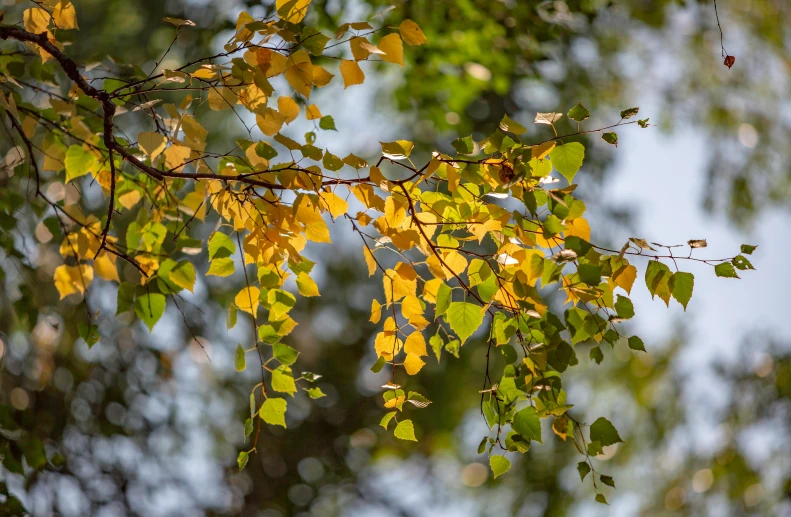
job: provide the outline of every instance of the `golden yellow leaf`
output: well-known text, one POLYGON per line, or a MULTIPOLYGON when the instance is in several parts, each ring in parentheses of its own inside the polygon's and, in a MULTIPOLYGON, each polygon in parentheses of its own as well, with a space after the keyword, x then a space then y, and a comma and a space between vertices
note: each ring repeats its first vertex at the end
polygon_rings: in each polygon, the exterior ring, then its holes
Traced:
POLYGON ((406 338, 404 345, 404 349, 407 354, 413 354, 420 357, 427 356, 427 348, 425 339, 421 331, 415 331, 406 338))
POLYGON ((209 90, 208 99, 210 109, 217 111, 221 111, 232 107, 239 102, 239 96, 230 88, 224 87, 213 87, 209 90))
POLYGON ((311 120, 320 119, 322 116, 319 107, 314 104, 310 104, 306 109, 306 116, 307 120, 311 120))
POLYGON ((394 329, 393 331, 384 331, 377 334, 374 344, 377 355, 384 358, 386 360, 392 360, 394 356, 398 354, 402 348, 403 342, 397 337, 397 333, 394 329))
POLYGON ((154 132, 141 132, 138 136, 138 145, 141 150, 153 160, 164 151, 167 143, 167 140, 165 136, 154 132))
POLYGON ((375 324, 380 320, 381 316, 381 305, 376 299, 372 300, 371 315, 369 321, 375 324))
POLYGON ((242 290, 235 297, 234 302, 239 309, 252 315, 255 315, 259 304, 260 288, 253 286, 242 288, 242 290))
POLYGON ((446 280, 454 276, 449 271, 461 275, 465 270, 467 266, 467 261, 459 252, 452 250, 444 254, 443 258, 444 264, 446 267, 446 280))
POLYGON ((409 375, 415 375, 421 370, 425 363, 418 355, 414 354, 408 354, 404 362, 404 367, 406 371, 409 375))
POLYGON ((344 90, 350 86, 363 83, 365 78, 363 71, 355 61, 347 60, 342 60, 340 66, 340 72, 344 81, 344 90))
POLYGON ((39 34, 46 31, 50 23, 51 17, 49 13, 45 10, 40 8, 32 8, 24 10, 23 17, 25 29, 29 32, 39 34))
POLYGON ((365 259, 368 269, 369 277, 375 273, 377 267, 376 262, 374 258, 372 253, 368 247, 364 245, 363 250, 365 259))
POLYGON ((188 147, 182 145, 174 144, 167 148, 164 152, 166 166, 170 169, 179 172, 183 169, 184 164, 188 161, 192 150, 188 147))
POLYGON ((401 311, 404 317, 408 319, 415 314, 423 314, 423 308, 421 304, 419 299, 414 295, 409 295, 402 300, 401 305, 401 311))
POLYGON ((76 11, 73 4, 69 1, 60 0, 53 10, 53 16, 56 26, 60 29, 64 30, 79 29, 76 17, 76 11))
POLYGON ((430 303, 436 303, 436 299, 440 286, 445 283, 441 278, 434 278, 424 283, 423 290, 423 296, 424 300, 430 303))
POLYGON ((404 19, 399 26, 399 31, 404 42, 413 46, 428 43, 428 41, 425 35, 417 23, 409 19, 404 19))
POLYGON ((306 98, 309 98, 313 84, 313 66, 309 61, 295 64, 287 69, 285 75, 286 79, 293 89, 298 92, 306 98))
POLYGON ((307 13, 311 0, 276 0, 276 8, 282 19, 295 24, 301 22, 307 13))
POLYGON ((321 66, 314 64, 313 69, 313 82, 316 87, 321 88, 329 84, 332 79, 335 76, 329 72, 321 66))
POLYGON ((290 97, 282 96, 278 98, 278 110, 285 118, 284 122, 288 124, 297 118, 300 112, 300 108, 294 99, 290 97))
POLYGON ((133 190, 118 196, 118 203, 126 209, 130 209, 139 202, 142 197, 141 193, 137 190, 133 190))
POLYGON ((271 108, 266 108, 256 115, 256 121, 259 128, 266 136, 273 136, 280 131, 285 120, 284 115, 271 108))
POLYGON ((542 160, 553 150, 556 145, 556 141, 550 141, 531 147, 532 157, 537 159, 542 160))
POLYGON ((331 191, 326 191, 319 194, 326 205, 332 216, 336 218, 344 214, 348 211, 348 203, 342 198, 338 196, 331 191))
POLYGON ((404 65, 403 58, 403 46, 401 38, 398 33, 391 33, 379 40, 378 48, 385 53, 380 56, 383 61, 398 64, 402 66, 404 65))
POLYGON ((637 275, 637 271, 636 267, 632 265, 629 265, 624 268, 619 269, 613 276, 613 280, 615 281, 616 285, 624 289, 629 294, 637 275))
POLYGON ((590 226, 586 219, 582 218, 578 218, 570 221, 566 221, 564 233, 565 237, 575 236, 590 242, 590 226))
POLYGON ((189 74, 194 78, 208 81, 216 79, 217 75, 215 71, 207 67, 203 67, 189 74))
POLYGON ((95 273, 100 277, 106 280, 113 280, 117 282, 120 282, 116 264, 117 256, 103 251, 94 259, 94 265, 95 273))
POLYGON ((364 43, 368 43, 366 39, 361 37, 354 37, 349 40, 350 48, 355 61, 366 60, 369 56, 371 52, 361 45, 364 43))
POLYGON ((76 293, 84 293, 87 288, 92 282, 94 275, 94 271, 91 266, 84 264, 77 266, 69 266, 64 264, 56 268, 54 274, 54 284, 60 295, 60 300, 71 294, 76 293))

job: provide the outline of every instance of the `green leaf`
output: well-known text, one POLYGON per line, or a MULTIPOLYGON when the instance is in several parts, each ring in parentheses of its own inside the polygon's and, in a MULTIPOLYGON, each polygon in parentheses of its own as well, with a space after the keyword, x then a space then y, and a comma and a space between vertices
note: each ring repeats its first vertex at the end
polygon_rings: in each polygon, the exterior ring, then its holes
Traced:
POLYGON ((326 395, 319 387, 315 387, 313 388, 309 388, 307 391, 308 396, 312 399, 318 399, 326 396, 326 395))
POLYGON ((582 122, 590 117, 590 111, 586 108, 580 103, 579 103, 571 109, 567 114, 569 118, 578 122, 582 122))
POLYGON ((238 453, 237 462, 240 471, 244 469, 247 464, 249 459, 249 455, 248 452, 242 451, 238 453))
POLYGON ((725 262, 715 266, 715 272, 716 276, 720 277, 729 278, 739 278, 732 264, 727 262, 725 262))
POLYGON ((326 45, 330 38, 323 34, 317 29, 313 27, 305 27, 302 31, 299 40, 302 47, 315 56, 321 56, 323 53, 326 45))
POLYGON ((582 482, 584 480, 588 473, 590 473, 591 469, 589 465, 584 461, 582 461, 577 464, 577 469, 579 473, 582 482))
POLYGON ((646 352, 643 341, 637 336, 631 336, 628 340, 628 345, 630 349, 638 351, 646 352))
POLYGON ((97 325, 89 325, 81 321, 78 325, 78 330, 79 336, 87 343, 89 350, 95 344, 97 343, 100 337, 99 334, 99 330, 97 325))
POLYGON ((435 312, 435 319, 444 314, 445 314, 450 305, 452 296, 452 290, 445 282, 441 283, 437 293, 436 299, 435 312))
POLYGON ((621 295, 617 295, 617 300, 614 306, 619 317, 623 318, 628 319, 632 318, 635 314, 633 304, 629 298, 621 295))
POLYGON ((166 299, 164 295, 159 293, 147 293, 136 298, 134 306, 136 315, 144 322, 151 332, 154 326, 164 313, 166 304, 166 299))
POLYGON ((295 381, 291 369, 287 366, 283 365, 272 371, 271 384, 274 391, 288 394, 292 396, 296 393, 297 390, 295 381))
POLYGON ((413 424, 411 420, 404 420, 398 423, 394 431, 395 437, 404 440, 413 441, 417 441, 414 432, 414 428, 413 424))
POLYGON ((337 131, 333 117, 329 115, 322 117, 319 122, 319 127, 324 130, 332 130, 337 131))
POLYGON ((66 183, 78 178, 89 173, 98 171, 99 164, 95 156, 78 145, 71 145, 66 152, 64 160, 66 175, 66 183))
POLYGON ((628 119, 638 114, 639 110, 639 107, 633 107, 635 108, 631 108, 621 111, 620 114, 621 118, 624 119, 628 119))
POLYGON ((590 431, 590 437, 591 441, 597 441, 601 443, 602 447, 609 446, 622 441, 616 429, 611 422, 603 417, 599 417, 591 426, 590 431))
POLYGON ((285 344, 279 343, 275 343, 273 346, 273 355, 275 359, 281 363, 281 365, 289 366, 295 363, 299 354, 299 352, 293 348, 285 344))
POLYGON ((514 134, 519 135, 526 132, 526 128, 506 115, 505 114, 503 118, 500 122, 499 127, 502 131, 509 132, 514 134))
POLYGON ((258 156, 267 160, 271 160, 279 154, 269 143, 261 141, 257 143, 255 148, 255 152, 258 156))
POLYGON ((388 429, 389 424, 393 417, 396 415, 397 411, 393 411, 384 415, 381 420, 379 424, 379 425, 385 429, 388 429))
POLYGON ((591 264, 580 264, 578 268, 578 273, 581 281, 592 287, 598 286, 601 282, 601 267, 591 264))
POLYGON ((474 144, 471 136, 457 138, 450 143, 459 154, 472 154, 474 149, 474 144))
POLYGON ((603 453, 603 449, 601 443, 597 441, 593 441, 587 444, 587 454, 590 456, 597 456, 603 453))
POLYGON ((610 132, 602 134, 602 140, 603 140, 608 143, 617 147, 618 141, 618 137, 617 133, 613 132, 610 132))
POLYGON ((603 353, 600 347, 596 346, 591 348, 590 353, 590 358, 598 364, 601 364, 604 358, 603 353))
POLYGON ((604 495, 600 493, 598 494, 596 494, 595 498, 596 502, 598 502, 602 504, 608 505, 608 503, 604 495))
POLYGON ((758 246, 752 245, 742 244, 741 247, 741 253, 751 255, 755 250, 758 246))
POLYGON ((580 143, 576 142, 572 142, 563 145, 557 146, 548 154, 551 161, 552 166, 571 183, 574 177, 581 167, 585 156, 585 147, 580 143))
POLYGON ((486 445, 488 441, 488 437, 485 436, 479 444, 477 451, 478 454, 483 454, 484 450, 485 452, 486 445))
POLYGON ((738 255, 732 259, 732 263, 737 269, 742 270, 754 270, 754 268, 747 258, 742 255, 738 255))
POLYGON ((664 264, 656 260, 652 260, 647 265, 645 276, 646 285, 653 298, 656 294, 661 296, 662 292, 668 293, 664 288, 667 284, 671 275, 669 268, 664 264))
POLYGON ((325 151, 322 163, 325 168, 332 171, 337 171, 341 169, 344 164, 342 160, 328 151, 325 151))
POLYGON ((265 422, 272 425, 279 425, 286 428, 285 415, 287 408, 287 401, 282 398, 276 398, 270 397, 265 400, 261 407, 259 414, 260 418, 265 422))
POLYGON ((541 430, 541 423, 535 408, 531 406, 528 406, 515 414, 513 419, 512 428, 518 433, 527 439, 542 443, 541 430))
POLYGON ((177 286, 193 292, 194 286, 196 279, 196 273, 193 264, 186 260, 182 260, 170 271, 169 276, 170 281, 177 286))
POLYGON ((238 345, 235 351, 234 358, 234 362, 235 370, 238 372, 244 371, 246 367, 245 351, 241 344, 238 345))
POLYGON ((638 123, 639 127, 643 128, 647 128, 649 124, 648 125, 649 118, 644 119, 638 120, 638 123))
POLYGON ((462 344, 479 328, 483 321, 483 315, 480 308, 476 305, 465 302, 451 302, 447 310, 446 319, 452 330, 457 334, 462 344))
POLYGON ((373 373, 379 373, 387 362, 385 358, 381 356, 380 356, 374 364, 370 369, 373 373))
POLYGON ((489 458, 490 467, 493 473, 495 479, 509 470, 511 466, 511 462, 504 456, 495 455, 489 458))
POLYGON ((134 305, 135 290, 135 286, 125 282, 121 282, 119 286, 117 294, 117 308, 116 315, 133 309, 134 305))
POLYGON ((232 258, 227 257, 225 258, 218 258, 210 262, 210 267, 206 274, 208 276, 210 275, 222 277, 227 277, 234 273, 235 269, 235 265, 232 258))
POLYGON ((229 257, 236 252, 236 246, 229 236, 228 236, 218 231, 212 234, 208 242, 208 247, 209 259, 212 260, 216 258, 224 258, 229 257))
POLYGON ((606 485, 615 488, 615 485, 614 480, 612 477, 604 475, 600 475, 600 481, 606 485))
POLYGON ((686 309, 693 293, 694 283, 694 277, 691 273, 685 272, 675 272, 670 278, 668 285, 671 291, 672 296, 686 309))

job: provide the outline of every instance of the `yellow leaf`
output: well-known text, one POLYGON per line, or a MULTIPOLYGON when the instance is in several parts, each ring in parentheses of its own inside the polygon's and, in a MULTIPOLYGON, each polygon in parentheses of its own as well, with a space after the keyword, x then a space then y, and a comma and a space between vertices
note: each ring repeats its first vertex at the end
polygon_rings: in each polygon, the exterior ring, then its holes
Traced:
POLYGON ((188 147, 181 145, 173 144, 164 151, 166 166, 170 169, 179 172, 183 169, 184 163, 188 161, 192 150, 188 147))
POLYGON ((364 245, 363 251, 369 274, 369 277, 375 273, 377 267, 376 262, 374 258, 372 253, 368 247, 364 245))
POLYGON ((363 71, 355 61, 347 60, 342 60, 340 66, 340 72, 344 81, 344 90, 350 86, 363 83, 365 78, 363 71))
POLYGON ((103 251, 98 255, 94 261, 94 268, 97 275, 106 280, 112 280, 119 282, 119 277, 116 265, 117 256, 103 251))
POLYGON ((295 24, 301 22, 307 13, 308 7, 311 1, 312 0, 276 0, 276 8, 279 15, 284 20, 295 24))
POLYGON ((399 26, 399 31, 404 42, 413 46, 428 43, 428 41, 425 35, 417 23, 409 19, 404 19, 399 26))
POLYGON ((185 135, 185 144, 191 149, 202 152, 205 148, 205 140, 209 132, 191 115, 185 115, 182 119, 182 128, 185 135))
POLYGON ((404 362, 404 367, 406 371, 409 375, 415 375, 421 370, 425 363, 418 355, 414 354, 408 354, 404 362))
POLYGON ((368 43, 366 39, 361 37, 354 37, 348 41, 355 61, 365 60, 369 57, 370 51, 361 45, 364 43, 368 43))
POLYGON ((570 221, 566 221, 564 233, 565 237, 575 236, 590 242, 590 227, 588 222, 583 218, 578 218, 570 221))
POLYGON ((394 356, 398 354, 402 348, 403 342, 398 338, 395 330, 390 331, 384 331, 377 334, 374 344, 377 355, 384 358, 386 360, 392 360, 394 356))
POLYGON ((298 274, 296 281, 299 293, 303 296, 308 297, 312 297, 320 295, 318 287, 314 280, 307 274, 307 273, 303 272, 298 274))
POLYGON ((348 203, 343 199, 335 194, 331 191, 326 191, 321 193, 321 197, 333 217, 337 218, 344 214, 348 211, 348 203))
POLYGON ((399 276, 407 280, 414 280, 418 277, 417 273, 413 267, 406 263, 400 262, 394 267, 399 276))
POLYGON ((330 83, 334 75, 329 72, 323 67, 318 65, 313 65, 313 82, 315 86, 320 88, 325 86, 330 83))
POLYGON ((467 261, 461 254, 453 250, 443 255, 443 260, 446 267, 446 279, 452 278, 453 276, 450 271, 460 276, 465 270, 467 266, 467 261))
POLYGON ((87 288, 92 282, 94 275, 94 271, 92 267, 85 264, 81 264, 77 266, 62 265, 56 268, 54 274, 54 283, 60 295, 60 300, 71 294, 76 293, 84 293, 87 288))
POLYGON ((262 112, 256 115, 256 121, 259 128, 266 136, 273 136, 279 132, 285 120, 284 115, 271 108, 265 108, 262 112))
POLYGON ((252 315, 255 315, 259 304, 260 288, 253 286, 243 288, 236 296, 234 300, 235 303, 239 309, 252 315))
POLYGON ((423 308, 417 296, 411 295, 404 298, 401 303, 401 311, 404 317, 408 319, 413 315, 418 314, 423 315, 423 308))
POLYGON ((380 320, 381 316, 381 305, 375 298, 372 302, 370 322, 376 324, 380 320))
POLYGON ((427 348, 425 339, 422 333, 423 332, 415 331, 406 338, 404 345, 404 349, 407 354, 413 354, 420 357, 427 356, 427 348))
POLYGON ((210 109, 216 111, 220 111, 231 108, 238 103, 239 99, 238 95, 230 88, 224 87, 214 87, 209 90, 208 99, 210 109))
POLYGON ((314 104, 310 104, 306 109, 306 116, 307 120, 311 120, 320 119, 322 116, 319 107, 314 104))
POLYGON ((309 98, 313 84, 313 65, 309 62, 302 62, 289 67, 286 71, 285 75, 286 79, 291 86, 295 90, 306 98, 309 98))
POLYGON ((424 300, 430 303, 436 303, 436 299, 440 286, 444 284, 443 280, 440 278, 434 278, 424 283, 423 290, 423 296, 424 300))
POLYGON ((211 69, 206 67, 203 67, 190 74, 193 78, 205 80, 212 80, 216 78, 216 72, 211 69))
POLYGON ((392 33, 380 39, 377 47, 385 53, 381 55, 381 60, 388 62, 398 64, 402 66, 404 65, 403 60, 403 46, 400 35, 396 33, 392 33))
POLYGON ((624 268, 619 269, 613 276, 613 280, 615 281, 616 285, 624 289, 629 294, 637 275, 637 271, 636 267, 632 265, 629 265, 624 268))
POLYGON ((141 132, 138 136, 138 147, 153 160, 164 151, 167 143, 166 137, 158 133, 152 132, 141 132))
POLYGON ((53 11, 53 17, 58 28, 64 30, 79 29, 76 17, 76 12, 73 4, 69 1, 65 1, 61 0, 55 7, 53 11))
POLYGON ((397 228, 402 225, 406 217, 406 211, 404 207, 396 203, 392 196, 385 199, 384 215, 387 226, 391 228, 397 228))
POLYGON ((130 209, 139 202, 142 196, 140 192, 136 190, 133 190, 118 196, 118 201, 120 205, 127 209, 130 209))
POLYGON ((556 141, 550 141, 531 147, 532 157, 537 159, 542 160, 553 150, 556 145, 556 141))
POLYGON ((297 103, 290 97, 282 96, 278 98, 278 110, 285 118, 284 122, 288 124, 297 118, 300 112, 300 109, 297 103))
POLYGON ((25 10, 23 14, 24 25, 26 30, 33 33, 38 34, 45 32, 49 26, 51 18, 49 13, 45 10, 40 8, 31 8, 25 10))

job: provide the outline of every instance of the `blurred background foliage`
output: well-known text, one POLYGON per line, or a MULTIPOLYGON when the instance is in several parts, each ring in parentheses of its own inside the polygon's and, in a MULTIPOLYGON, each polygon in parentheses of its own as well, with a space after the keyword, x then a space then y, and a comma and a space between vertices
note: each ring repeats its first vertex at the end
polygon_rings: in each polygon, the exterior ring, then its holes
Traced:
MULTIPOLYGON (((11 489, 34 515, 431 515, 595 515, 590 487, 579 483, 574 448, 554 438, 535 448, 504 477, 491 481, 484 457, 474 454, 484 426, 476 404, 485 351, 471 343, 458 358, 425 369, 420 379, 434 404, 416 417, 420 444, 398 443, 379 429, 378 378, 367 370, 373 358, 368 308, 375 286, 363 275, 356 243, 345 253, 314 249, 325 269, 320 298, 301 305, 293 343, 301 352, 303 368, 324 374, 318 385, 329 395, 313 405, 296 403, 287 431, 267 427, 249 467, 240 474, 235 464, 252 377, 233 373, 230 350, 250 329, 237 327, 228 335, 218 301, 230 292, 222 282, 208 282, 192 299, 184 314, 207 351, 191 342, 178 313, 170 314, 153 335, 114 316, 115 290, 99 283, 88 298, 99 309, 103 341, 90 352, 75 331, 82 307, 60 302, 49 280, 5 256, 0 263, 4 276, 0 297, 0 451, 3 458, 0 516, 18 512, 11 489)), ((398 137, 413 139, 423 151, 444 147, 458 135, 487 136, 504 115, 531 121, 533 112, 561 110, 582 101, 594 114, 593 127, 617 120, 617 112, 650 88, 652 106, 642 108, 666 132, 692 129, 706 138, 707 184, 701 206, 742 229, 751 227, 768 206, 786 207, 791 190, 789 93, 791 4, 783 0, 736 0, 719 2, 726 46, 738 59, 732 71, 723 66, 712 2, 598 0, 526 2, 513 0, 314 1, 313 22, 329 31, 351 19, 365 19, 393 4, 386 20, 418 20, 431 44, 406 53, 405 74, 381 73, 375 107, 396 121, 398 137)), ((607 495, 623 515, 788 515, 791 510, 791 367, 790 345, 749 329, 722 345, 742 349, 739 360, 691 366, 705 371, 719 398, 685 388, 690 365, 679 364, 679 352, 692 346, 681 327, 670 342, 642 356, 616 349, 599 367, 582 360, 570 391, 593 408, 619 407, 627 443, 608 451, 602 471, 615 475, 618 488, 607 495)), ((100 59, 118 75, 136 72, 131 64, 147 71, 170 44, 176 31, 160 21, 164 15, 193 19, 198 28, 182 31, 167 59, 180 63, 217 52, 241 9, 261 17, 269 2, 178 0, 76 0, 81 28, 66 51, 85 65, 100 59)), ((612 168, 613 151, 592 144, 587 160, 589 198, 606 196, 600 184, 612 168)), ((1 204, 6 218, 25 203, 25 193, 6 177, 1 204)), ((18 244, 32 249, 43 264, 53 252, 44 241, 18 244)), ((615 205, 608 208, 621 224, 632 225, 629 211, 615 205)), ((239 134, 233 120, 219 120, 229 141, 239 134)), ((6 21, 20 8, 5 0, 6 21)), ((4 221, 1 239, 14 239, 4 221)))

